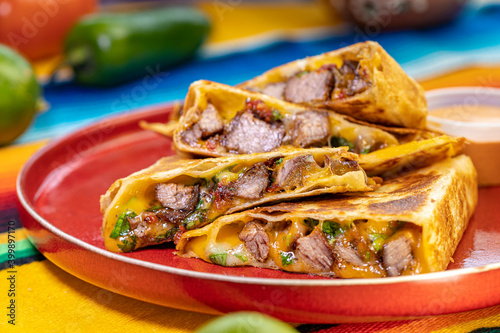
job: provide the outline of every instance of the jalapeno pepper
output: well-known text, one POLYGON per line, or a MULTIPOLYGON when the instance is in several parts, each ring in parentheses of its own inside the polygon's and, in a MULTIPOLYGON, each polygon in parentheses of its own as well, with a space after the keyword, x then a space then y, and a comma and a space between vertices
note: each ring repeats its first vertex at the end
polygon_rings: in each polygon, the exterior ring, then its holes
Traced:
POLYGON ((106 86, 114 85, 155 73, 163 71, 192 57, 208 35, 209 29, 209 23, 205 16, 196 9, 180 7, 170 7, 130 13, 102 13, 92 14, 83 18, 70 32, 65 41, 66 62, 73 68, 76 80, 83 84, 106 86))

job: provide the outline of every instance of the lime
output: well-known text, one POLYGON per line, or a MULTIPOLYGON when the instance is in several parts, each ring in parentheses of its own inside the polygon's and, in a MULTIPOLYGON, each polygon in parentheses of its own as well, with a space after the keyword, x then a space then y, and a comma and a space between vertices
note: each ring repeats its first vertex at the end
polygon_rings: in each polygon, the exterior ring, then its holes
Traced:
POLYGON ((272 317, 256 312, 237 312, 222 316, 216 319, 211 321, 197 330, 196 333, 275 333, 297 333, 299 332, 289 325, 272 317))
POLYGON ((0 44, 0 145, 4 145, 10 143, 23 133, 30 124, 40 104, 41 96, 41 89, 38 83, 31 65, 20 55, 11 49, 5 46, 0 44))

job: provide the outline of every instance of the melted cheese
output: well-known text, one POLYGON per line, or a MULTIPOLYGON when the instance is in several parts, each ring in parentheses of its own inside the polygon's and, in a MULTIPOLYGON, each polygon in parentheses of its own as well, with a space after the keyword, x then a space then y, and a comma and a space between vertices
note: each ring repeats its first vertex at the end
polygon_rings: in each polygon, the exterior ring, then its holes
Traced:
MULTIPOLYGON (((249 169, 255 164, 268 161, 266 160, 248 161, 227 167, 213 168, 212 173, 218 180, 218 184, 226 187, 219 186, 222 192, 226 193, 227 197, 223 200, 214 195, 213 202, 201 213, 197 210, 187 218, 189 222, 187 228, 192 229, 208 223, 227 212, 234 207, 244 207, 251 203, 282 195, 281 189, 264 193, 260 199, 246 199, 234 195, 234 188, 231 184, 236 181, 249 169)), ((155 197, 155 181, 150 179, 148 183, 140 182, 134 182, 128 189, 127 195, 119 196, 107 214, 103 234, 107 249, 119 251, 118 245, 122 245, 122 236, 115 239, 110 237, 120 215, 127 211, 133 212, 138 215, 158 204, 155 197)), ((317 152, 315 157, 316 163, 307 164, 304 170, 301 186, 285 189, 286 193, 304 193, 318 189, 331 189, 333 193, 337 187, 365 189, 367 180, 362 169, 352 171, 340 176, 332 173, 331 168, 324 162, 324 153, 317 152)), ((129 233, 129 237, 134 237, 135 249, 152 243, 151 239, 160 236, 173 227, 171 223, 167 224, 159 220, 159 226, 148 226, 148 233, 129 233)), ((182 175, 168 181, 170 183, 176 183, 189 185, 206 183, 206 179, 198 178, 182 175)), ((286 161, 303 155, 284 155, 282 163, 275 169, 282 167, 286 161)), ((332 158, 337 158, 338 150, 333 150, 332 158)), ((214 176, 207 175, 208 181, 214 176)))
MULTIPOLYGON (((357 266, 344 260, 335 259, 334 265, 330 271, 319 272, 295 254, 296 240, 307 235, 312 230, 311 226, 305 224, 303 219, 298 217, 268 225, 266 229, 269 239, 269 254, 267 259, 263 264, 257 261, 245 246, 245 242, 240 240, 238 236, 247 221, 239 221, 221 226, 216 223, 197 230, 186 233, 183 237, 188 240, 180 251, 182 255, 190 257, 198 257, 210 262, 209 256, 214 254, 227 253, 226 265, 231 266, 247 265, 277 269, 293 272, 304 273, 313 273, 323 275, 333 275, 343 278, 370 278, 387 276, 380 257, 383 242, 377 251, 368 235, 373 234, 385 235, 384 243, 403 235, 409 239, 412 247, 413 260, 400 275, 417 274, 427 272, 421 244, 421 229, 407 222, 400 230, 394 230, 390 223, 373 221, 351 223, 350 221, 334 221, 342 226, 346 231, 330 241, 332 250, 336 240, 354 230, 361 238, 353 240, 358 243, 358 252, 362 243, 366 244, 364 249, 371 254, 364 257, 364 265, 357 266), (193 237, 189 233, 195 233, 202 236, 193 237)), ((323 229, 324 221, 318 221, 317 228, 323 229)))
POLYGON ((154 197, 152 193, 153 189, 149 188, 144 191, 141 186, 132 188, 128 196, 123 196, 119 197, 115 204, 106 215, 106 219, 104 224, 103 235, 106 247, 111 250, 115 249, 116 252, 120 252, 118 245, 122 243, 119 238, 114 239, 110 237, 111 233, 117 222, 118 217, 125 211, 130 211, 139 214, 147 209, 151 208, 151 203, 154 197))

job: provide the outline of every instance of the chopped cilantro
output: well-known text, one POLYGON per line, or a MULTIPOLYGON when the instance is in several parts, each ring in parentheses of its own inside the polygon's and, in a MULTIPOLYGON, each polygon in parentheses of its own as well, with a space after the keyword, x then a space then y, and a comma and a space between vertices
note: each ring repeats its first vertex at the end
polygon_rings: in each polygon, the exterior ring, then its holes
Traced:
POLYGON ((305 220, 304 218, 304 223, 308 226, 312 228, 313 228, 317 225, 319 224, 319 220, 310 218, 306 218, 305 220))
POLYGON ((204 198, 201 198, 197 204, 195 208, 196 212, 197 211, 201 210, 205 203, 204 198))
POLYGON ((222 266, 226 266, 227 253, 218 253, 220 254, 215 254, 209 255, 209 259, 212 263, 217 264, 222 266))
POLYGON ((130 211, 126 210, 128 211, 123 212, 118 218, 116 223, 110 235, 110 238, 116 239, 120 236, 124 236, 127 235, 130 229, 128 218, 133 218, 137 216, 134 212, 130 211))
POLYGON ((323 223, 322 230, 330 243, 334 240, 341 234, 345 231, 344 229, 339 223, 332 221, 325 220, 323 223))
POLYGON ((280 157, 277 161, 276 159, 275 165, 278 165, 282 163, 284 159, 282 156, 281 159, 280 157))
POLYGON ((160 204, 158 204, 154 206, 146 210, 146 211, 150 212, 154 212, 158 210, 163 208, 164 207, 160 204))
POLYGON ((204 222, 205 218, 205 214, 203 212, 199 211, 195 211, 185 218, 183 222, 183 223, 188 230, 195 228, 198 225, 204 222))
POLYGON ((174 227, 164 233, 159 235, 155 238, 155 242, 158 243, 166 239, 172 239, 179 230, 179 228, 178 227, 174 227))
POLYGON ((293 263, 295 256, 293 252, 280 252, 282 263, 283 266, 287 266, 293 263))
POLYGON ((345 146, 349 147, 349 150, 353 150, 354 148, 354 144, 348 140, 342 137, 337 136, 333 136, 330 140, 330 145, 333 147, 338 147, 345 146))
POLYGON ((385 240, 387 237, 386 235, 377 233, 373 233, 375 234, 370 234, 370 238, 372 242, 372 245, 375 251, 377 251, 377 252, 381 250, 385 241, 385 240))
POLYGON ((360 153, 362 154, 366 154, 370 153, 371 147, 369 146, 365 148, 364 148, 362 152, 360 153))
POLYGON ((247 261, 249 259, 244 255, 236 253, 235 255, 234 253, 234 256, 242 261, 243 263, 247 261))
POLYGON ((365 257, 366 261, 369 261, 371 256, 370 252, 368 250, 365 254, 365 257))
POLYGON ((306 71, 302 71, 296 74, 296 76, 300 78, 301 77, 304 75, 309 73, 309 71, 305 70, 306 71))
POLYGON ((125 238, 122 242, 122 244, 117 244, 118 247, 124 252, 129 252, 134 250, 136 245, 136 237, 134 236, 132 236, 130 241, 126 239, 125 238))
POLYGON ((272 121, 276 121, 284 118, 284 117, 280 112, 276 110, 272 110, 272 121))

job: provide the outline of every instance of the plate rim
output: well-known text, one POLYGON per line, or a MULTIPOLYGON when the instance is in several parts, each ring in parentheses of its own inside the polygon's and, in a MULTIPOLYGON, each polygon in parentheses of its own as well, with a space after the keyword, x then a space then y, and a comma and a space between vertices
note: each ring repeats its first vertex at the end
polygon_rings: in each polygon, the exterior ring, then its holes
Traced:
POLYGON ((291 279, 239 276, 189 270, 127 257, 99 248, 65 232, 53 225, 39 214, 28 202, 21 184, 26 174, 34 163, 48 152, 55 149, 70 137, 76 137, 105 123, 118 120, 129 121, 131 117, 136 117, 151 113, 153 115, 164 112, 172 107, 177 102, 169 102, 139 109, 129 112, 102 118, 75 131, 53 140, 33 154, 22 167, 16 179, 16 194, 23 208, 40 224, 55 235, 76 246, 110 259, 166 273, 207 280, 221 281, 242 284, 247 284, 275 286, 289 286, 326 287, 383 285, 449 279, 500 269, 500 262, 477 267, 460 268, 416 275, 379 278, 333 279, 291 279))

